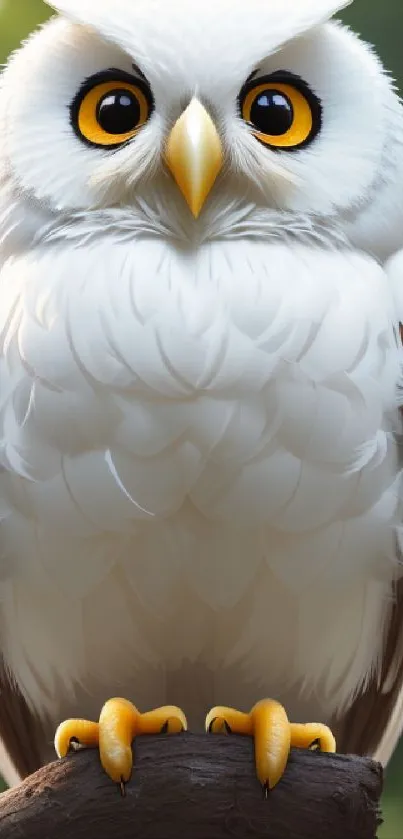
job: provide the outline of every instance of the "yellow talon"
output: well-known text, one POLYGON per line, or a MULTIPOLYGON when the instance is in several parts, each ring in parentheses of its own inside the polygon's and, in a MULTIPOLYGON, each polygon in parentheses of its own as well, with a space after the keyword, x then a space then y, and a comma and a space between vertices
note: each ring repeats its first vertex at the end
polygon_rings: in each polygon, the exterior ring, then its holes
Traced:
POLYGON ((310 748, 316 745, 323 751, 334 752, 337 747, 332 733, 328 727, 319 723, 305 724, 290 723, 282 705, 274 700, 262 700, 256 704, 248 714, 227 707, 217 706, 210 711, 206 719, 206 730, 213 733, 232 733, 253 736, 255 747, 255 760, 257 777, 266 790, 274 788, 284 774, 291 747, 310 748))
POLYGON ((283 707, 277 702, 270 700, 263 700, 255 705, 251 712, 253 722, 255 746, 255 756, 257 775, 261 783, 271 789, 278 783, 284 773, 290 751, 291 737, 290 727, 287 715, 283 707))
POLYGON ((139 715, 138 726, 139 724, 138 734, 167 733, 179 733, 187 730, 187 721, 185 716, 181 709, 175 706, 170 705, 163 706, 150 712, 144 713, 139 715))
POLYGON ((336 741, 330 729, 325 725, 318 723, 298 724, 290 723, 291 733, 291 746, 295 747, 308 749, 317 744, 320 751, 334 753, 336 750, 336 741))
POLYGON ((102 766, 111 779, 120 785, 122 792, 125 784, 130 778, 132 770, 132 742, 137 735, 164 733, 177 733, 187 729, 186 717, 180 709, 175 706, 165 706, 143 714, 130 702, 121 698, 114 698, 105 703, 101 711, 99 723, 73 719, 61 723, 56 731, 55 740, 55 748, 59 757, 64 757, 75 742, 84 747, 99 747, 102 766))
POLYGON ((206 718, 205 725, 206 731, 213 733, 235 733, 253 736, 253 728, 251 714, 244 713, 231 708, 217 706, 210 711, 206 718))
POLYGON ((137 732, 139 712, 133 704, 126 700, 117 698, 109 700, 103 707, 99 719, 99 749, 102 766, 111 779, 117 783, 128 782, 132 771, 132 742, 137 732))
POLYGON ((74 742, 85 747, 97 747, 99 740, 99 724, 81 719, 70 719, 61 723, 56 730, 54 742, 56 752, 59 758, 65 757, 71 748, 74 742))

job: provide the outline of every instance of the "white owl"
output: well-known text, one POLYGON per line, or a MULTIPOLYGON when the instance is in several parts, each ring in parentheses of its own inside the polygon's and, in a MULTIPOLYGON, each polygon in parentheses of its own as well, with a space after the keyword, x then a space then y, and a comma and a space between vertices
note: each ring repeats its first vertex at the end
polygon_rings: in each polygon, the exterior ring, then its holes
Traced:
POLYGON ((115 781, 129 779, 132 753, 122 733, 181 729, 187 722, 174 704, 183 708, 192 729, 206 722, 211 731, 227 728, 254 736, 259 781, 272 787, 284 771, 290 744, 335 748, 329 726, 337 733, 339 749, 375 753, 386 761, 399 734, 403 708, 403 583, 399 583, 403 499, 399 451, 402 355, 398 325, 403 312, 403 239, 403 109, 392 83, 371 48, 330 17, 347 3, 340 0, 96 0, 53 0, 58 14, 14 54, 2 78, 0 97, 0 400, 0 635, 4 666, 0 727, 4 741, 3 769, 11 782, 50 758, 49 738, 58 722, 57 747, 64 754, 73 738, 101 746, 102 763, 115 781), (131 697, 144 714, 122 699, 104 704, 109 695, 131 697), (84 725, 62 719, 83 715, 97 722, 84 725), (282 738, 272 742, 273 725, 282 738))

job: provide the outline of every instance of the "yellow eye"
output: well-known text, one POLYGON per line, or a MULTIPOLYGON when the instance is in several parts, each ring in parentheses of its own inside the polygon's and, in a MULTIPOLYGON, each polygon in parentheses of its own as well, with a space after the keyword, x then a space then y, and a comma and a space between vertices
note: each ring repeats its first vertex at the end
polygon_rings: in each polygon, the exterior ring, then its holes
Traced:
POLYGON ((133 138, 150 117, 153 107, 153 101, 151 92, 146 84, 120 71, 111 70, 93 77, 86 82, 77 95, 71 107, 71 119, 73 127, 80 139, 93 146, 110 149, 118 147, 133 138))
POLYGON ((241 93, 240 100, 241 115, 258 140, 268 146, 286 151, 294 151, 307 145, 316 137, 321 127, 322 108, 319 100, 302 80, 287 73, 276 73, 271 76, 247 84, 241 93))

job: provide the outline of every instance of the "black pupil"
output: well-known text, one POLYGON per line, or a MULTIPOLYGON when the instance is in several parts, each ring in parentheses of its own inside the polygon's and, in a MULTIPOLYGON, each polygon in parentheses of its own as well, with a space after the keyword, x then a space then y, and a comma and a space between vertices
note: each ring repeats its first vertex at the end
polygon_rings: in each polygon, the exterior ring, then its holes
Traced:
POLYGON ((294 118, 294 113, 292 104, 288 97, 283 93, 274 89, 268 89, 260 93, 253 102, 251 109, 250 120, 253 125, 260 132, 268 135, 279 136, 286 134, 292 126, 294 118))
POLYGON ((118 135, 127 133, 135 129, 140 121, 140 106, 137 97, 130 91, 124 89, 112 91, 104 96, 98 105, 97 112, 97 120, 103 130, 112 135, 118 135))

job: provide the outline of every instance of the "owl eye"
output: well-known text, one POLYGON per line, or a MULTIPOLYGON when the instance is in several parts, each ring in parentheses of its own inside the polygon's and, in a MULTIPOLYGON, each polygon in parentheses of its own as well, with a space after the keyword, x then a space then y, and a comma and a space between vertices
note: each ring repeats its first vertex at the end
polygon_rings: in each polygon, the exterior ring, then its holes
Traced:
POLYGON ((286 151, 295 151, 311 143, 320 131, 322 120, 322 108, 319 100, 302 79, 289 73, 281 72, 247 83, 241 92, 240 99, 241 116, 252 130, 256 138, 262 143, 274 149, 286 151))
POLYGON ((153 100, 151 92, 146 83, 120 71, 110 70, 92 77, 80 89, 71 106, 71 120, 73 128, 80 139, 92 146, 111 149, 117 148, 134 137, 149 118, 153 109, 153 100))

